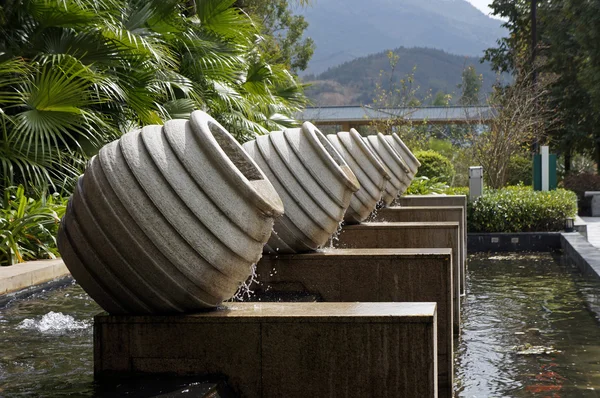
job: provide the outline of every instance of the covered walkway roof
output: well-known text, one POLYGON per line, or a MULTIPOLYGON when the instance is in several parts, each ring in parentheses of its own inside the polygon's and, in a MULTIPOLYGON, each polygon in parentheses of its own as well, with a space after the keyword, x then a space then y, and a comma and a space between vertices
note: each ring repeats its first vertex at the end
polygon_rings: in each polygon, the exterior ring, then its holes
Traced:
POLYGON ((495 111, 490 107, 479 106, 469 107, 456 106, 438 107, 373 108, 368 106, 334 106, 332 107, 308 107, 303 111, 296 114, 297 120, 306 121, 321 125, 348 125, 352 126, 367 125, 374 121, 395 120, 398 124, 415 123, 446 124, 484 124, 494 118, 495 111))

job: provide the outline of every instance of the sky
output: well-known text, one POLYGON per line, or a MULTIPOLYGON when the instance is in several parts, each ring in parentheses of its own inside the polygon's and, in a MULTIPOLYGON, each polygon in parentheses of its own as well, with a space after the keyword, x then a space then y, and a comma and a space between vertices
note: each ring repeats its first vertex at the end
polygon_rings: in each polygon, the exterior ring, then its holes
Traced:
POLYGON ((466 0, 487 15, 490 15, 491 10, 488 6, 488 4, 492 2, 492 0, 466 0))

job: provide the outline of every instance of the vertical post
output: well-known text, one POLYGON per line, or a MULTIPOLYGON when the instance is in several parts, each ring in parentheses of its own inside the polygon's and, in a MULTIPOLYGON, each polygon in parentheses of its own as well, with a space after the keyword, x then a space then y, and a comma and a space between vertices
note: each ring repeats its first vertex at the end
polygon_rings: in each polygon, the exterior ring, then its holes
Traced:
POLYGON ((549 189, 549 146, 541 146, 541 179, 542 191, 548 191, 549 189))
POLYGON ((535 64, 537 48, 537 0, 531 0, 531 41, 532 45, 531 52, 531 63, 533 84, 535 85, 537 78, 537 74, 535 64))
POLYGON ((483 166, 475 166, 473 167, 469 167, 469 200, 472 201, 480 197, 483 193, 483 166))

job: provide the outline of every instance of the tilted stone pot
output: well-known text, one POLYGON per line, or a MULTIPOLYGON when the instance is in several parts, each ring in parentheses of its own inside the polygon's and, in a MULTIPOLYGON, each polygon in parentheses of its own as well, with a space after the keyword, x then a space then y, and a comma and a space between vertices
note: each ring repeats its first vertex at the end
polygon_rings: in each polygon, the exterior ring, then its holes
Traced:
POLYGON ((353 173, 342 157, 329 142, 325 136, 311 123, 305 122, 302 127, 273 132, 246 143, 242 146, 267 176, 279 194, 286 210, 284 215, 275 221, 274 231, 265 248, 265 252, 298 253, 314 250, 324 245, 336 231, 349 205, 353 193, 359 189, 359 185, 353 173))
POLYGON ((415 156, 395 132, 391 135, 386 135, 385 137, 388 142, 401 156, 410 170, 409 176, 412 180, 416 174, 418 169, 421 164, 415 156))
POLYGON ((390 177, 386 184, 383 194, 383 200, 386 206, 390 204, 396 197, 404 193, 411 183, 411 179, 408 174, 410 170, 401 157, 390 145, 383 134, 379 133, 376 135, 370 135, 363 138, 369 147, 375 154, 384 166, 390 177))
POLYGON ((353 194, 348 208, 344 216, 344 221, 349 224, 359 223, 365 220, 375 209, 378 203, 381 199, 383 190, 386 182, 390 177, 381 163, 363 140, 361 135, 353 128, 348 132, 342 132, 327 135, 328 139, 335 148, 342 156, 349 166, 355 175, 360 185, 360 189, 353 194))
POLYGON ((261 171, 226 130, 204 112, 195 111, 189 120, 170 120, 163 126, 148 126, 139 131, 126 134, 118 140, 107 145, 91 160, 70 201, 59 231, 58 246, 65 263, 78 283, 108 312, 114 314, 174 313, 189 312, 219 305, 223 300, 231 298, 251 273, 251 266, 261 258, 263 246, 271 234, 274 218, 283 214, 283 206, 277 193, 261 171))

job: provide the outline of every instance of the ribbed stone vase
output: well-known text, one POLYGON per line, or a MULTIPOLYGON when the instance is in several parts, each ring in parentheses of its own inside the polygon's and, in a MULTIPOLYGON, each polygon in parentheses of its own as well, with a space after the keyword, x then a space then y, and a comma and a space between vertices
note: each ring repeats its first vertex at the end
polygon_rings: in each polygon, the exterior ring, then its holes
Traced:
POLYGON ((370 135, 363 138, 369 147, 375 154, 384 166, 390 177, 386 184, 383 194, 383 200, 386 205, 390 205, 393 200, 398 196, 404 193, 410 185, 411 181, 409 175, 410 170, 401 157, 390 145, 383 134, 379 133, 376 135, 370 135))
POLYGON ((284 213, 281 200, 265 176, 228 132, 207 114, 197 111, 192 113, 190 120, 170 120, 163 126, 148 126, 139 131, 126 134, 118 140, 107 145, 91 160, 70 201, 59 231, 58 246, 65 263, 78 283, 110 314, 152 314, 190 312, 217 305, 233 296, 241 283, 251 274, 251 267, 262 255, 263 246, 271 234, 274 218, 284 213))
POLYGON ((386 135, 385 137, 388 142, 404 160, 410 171, 409 175, 412 180, 416 174, 418 169, 421 164, 415 156, 395 132, 391 135, 386 135))
POLYGON ((265 252, 290 253, 299 253, 315 250, 324 245, 336 231, 349 205, 353 193, 359 189, 359 185, 349 166, 321 132, 312 124, 305 122, 302 127, 273 132, 246 143, 242 146, 268 177, 280 196, 285 208, 285 214, 275 221, 274 232, 265 247, 265 252))
POLYGON ((386 182, 390 177, 384 167, 364 141, 359 133, 353 128, 348 132, 342 132, 327 135, 328 139, 345 160, 355 175, 360 185, 360 189, 353 194, 348 208, 344 216, 344 221, 349 224, 359 223, 365 220, 375 209, 378 203, 381 199, 383 190, 386 182))

